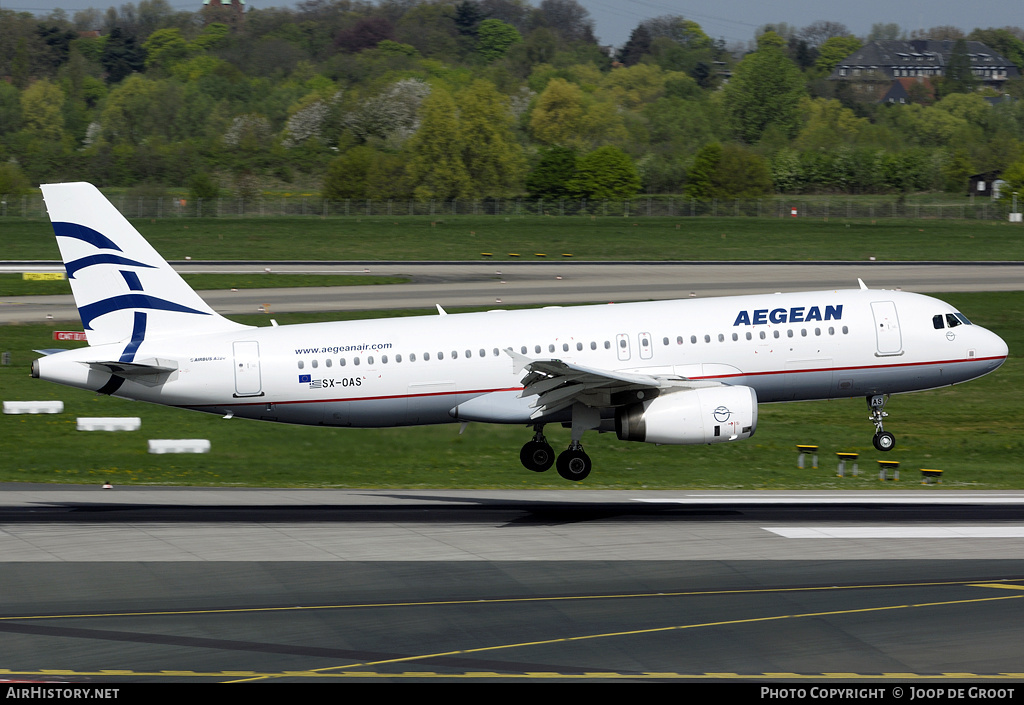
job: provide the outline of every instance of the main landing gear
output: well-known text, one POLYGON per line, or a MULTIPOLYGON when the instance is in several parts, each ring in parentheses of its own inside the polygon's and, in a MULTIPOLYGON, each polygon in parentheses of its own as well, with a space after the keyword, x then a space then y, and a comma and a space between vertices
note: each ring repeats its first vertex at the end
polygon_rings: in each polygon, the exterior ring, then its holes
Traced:
POLYGON ((523 465, 528 469, 535 472, 544 472, 551 468, 555 461, 555 456, 552 448, 547 442, 543 434, 543 424, 538 424, 534 426, 535 432, 534 438, 523 446, 520 453, 520 458, 523 465))
POLYGON ((520 458, 524 467, 535 472, 543 472, 555 465, 559 475, 565 479, 573 481, 582 480, 588 476, 592 467, 591 461, 578 441, 572 443, 568 449, 558 455, 557 462, 552 447, 548 444, 542 432, 543 426, 538 424, 535 428, 534 438, 523 446, 520 453, 520 458))
POLYGON ((876 432, 873 438, 873 444, 876 450, 886 452, 892 450, 895 446, 895 439, 893 434, 883 430, 883 419, 889 415, 883 410, 888 399, 888 395, 874 395, 867 397, 867 402, 871 411, 871 416, 868 418, 875 424, 876 432))

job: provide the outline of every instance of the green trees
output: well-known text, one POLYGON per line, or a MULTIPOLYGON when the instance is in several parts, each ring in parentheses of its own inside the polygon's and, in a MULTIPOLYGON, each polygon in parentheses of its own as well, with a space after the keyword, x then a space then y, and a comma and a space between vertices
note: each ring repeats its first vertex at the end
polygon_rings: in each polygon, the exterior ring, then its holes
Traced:
POLYGON ((799 102, 805 91, 800 71, 784 52, 785 42, 775 32, 768 32, 758 37, 758 50, 744 58, 737 66, 734 76, 724 90, 724 101, 733 132, 739 140, 748 144, 756 143, 769 127, 773 127, 787 137, 794 137, 799 127, 799 102))
POLYGON ((467 196, 471 191, 470 176, 463 162, 461 152, 462 142, 456 105, 450 93, 443 89, 434 89, 422 105, 422 124, 409 143, 409 159, 407 170, 414 185, 413 194, 420 200, 457 198, 467 196))
POLYGON ((688 176, 685 193, 688 197, 700 200, 710 200, 714 198, 755 198, 771 192, 772 182, 768 166, 764 159, 739 145, 712 143, 701 149, 697 154, 688 176))
MULTIPOLYGON (((975 89, 962 49, 937 97, 923 82, 907 89, 928 95, 914 105, 876 105, 873 98, 824 79, 836 62, 860 45, 841 24, 823 21, 801 28, 780 24, 759 36, 757 50, 740 59, 687 17, 668 15, 640 21, 615 63, 593 35, 593 23, 578 0, 404 0, 396 3, 306 2, 283 8, 249 8, 242 19, 217 7, 197 13, 175 10, 163 0, 131 0, 115 10, 36 16, 0 8, 0 62, 10 80, 0 83, 0 163, 11 163, 29 180, 87 178, 109 185, 132 186, 147 180, 186 189, 200 173, 252 195, 263 189, 322 190, 332 198, 486 198, 625 199, 639 192, 719 198, 776 191, 847 193, 959 187, 966 172, 1004 168, 1024 154, 1024 101, 1005 101, 993 106, 975 89)), ((969 36, 1016 61, 1024 55, 1024 31, 978 28, 969 36)), ((907 36, 899 27, 878 25, 871 38, 907 36)), ((1004 86, 1005 93, 1024 98, 1024 80, 1004 86)), ((963 37, 957 28, 937 28, 945 38, 963 37)))
POLYGON ((589 200, 620 199, 629 198, 636 195, 640 187, 640 180, 635 167, 627 155, 614 146, 605 146, 588 153, 578 160, 576 174, 571 183, 571 188, 575 196, 589 200))

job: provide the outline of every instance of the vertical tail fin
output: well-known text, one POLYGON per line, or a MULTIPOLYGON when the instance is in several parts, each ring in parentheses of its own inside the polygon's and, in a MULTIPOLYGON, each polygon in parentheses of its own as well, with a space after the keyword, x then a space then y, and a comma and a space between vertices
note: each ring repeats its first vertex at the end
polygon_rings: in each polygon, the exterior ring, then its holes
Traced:
POLYGON ((164 337, 187 333, 191 335, 246 328, 224 318, 211 309, 93 185, 86 183, 42 184, 43 195, 89 344, 98 345, 128 341, 125 355, 130 358, 145 338, 164 337))

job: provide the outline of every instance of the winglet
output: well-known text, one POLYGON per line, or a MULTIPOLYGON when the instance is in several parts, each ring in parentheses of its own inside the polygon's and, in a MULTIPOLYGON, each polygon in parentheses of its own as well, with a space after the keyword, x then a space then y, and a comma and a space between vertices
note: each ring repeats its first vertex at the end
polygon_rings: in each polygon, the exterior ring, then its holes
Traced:
POLYGON ((868 290, 868 288, 862 279, 858 278, 858 280, 859 286, 861 290, 868 290))

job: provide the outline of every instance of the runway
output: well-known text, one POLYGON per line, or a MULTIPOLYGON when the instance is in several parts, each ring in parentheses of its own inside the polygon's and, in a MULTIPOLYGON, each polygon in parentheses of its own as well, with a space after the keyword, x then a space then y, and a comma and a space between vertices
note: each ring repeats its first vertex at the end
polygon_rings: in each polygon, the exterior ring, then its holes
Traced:
POLYGON ((84 682, 517 681, 764 681, 809 684, 821 681, 1009 681, 1024 679, 1024 648, 1017 629, 1024 612, 1024 492, 954 492, 919 490, 836 493, 773 492, 250 490, 132 488, 116 489, 6 485, 0 503, 0 678, 84 682))
MULTIPOLYGON (((914 292, 1017 291, 1024 280, 1024 263, 879 263, 791 263, 679 263, 495 262, 473 263, 343 262, 339 263, 217 262, 175 262, 174 266, 180 273, 213 272, 344 274, 410 277, 410 283, 398 285, 254 289, 234 291, 212 290, 200 294, 216 311, 226 315, 243 314, 375 310, 406 308, 502 307, 614 302, 847 288, 857 288, 859 277, 871 288, 901 289, 914 292)), ((13 296, 0 301, 0 322, 78 321, 78 314, 71 296, 13 296)), ((22 264, 6 262, 0 268, 7 271, 62 269, 59 263, 22 264)))

